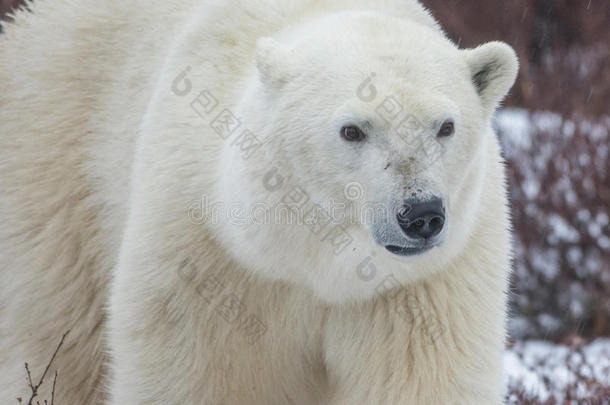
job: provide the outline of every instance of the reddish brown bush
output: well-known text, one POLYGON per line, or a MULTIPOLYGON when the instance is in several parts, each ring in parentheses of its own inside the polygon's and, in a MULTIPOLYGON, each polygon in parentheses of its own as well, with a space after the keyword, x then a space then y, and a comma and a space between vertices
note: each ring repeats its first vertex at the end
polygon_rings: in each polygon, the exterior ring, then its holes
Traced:
POLYGON ((610 187, 609 145, 610 116, 594 119, 575 116, 564 120, 560 115, 551 113, 529 113, 525 111, 506 111, 498 115, 498 124, 509 166, 509 185, 514 226, 517 233, 513 299, 512 306, 515 317, 511 329, 516 337, 560 340, 572 334, 588 337, 610 336, 610 229, 609 225, 610 187))

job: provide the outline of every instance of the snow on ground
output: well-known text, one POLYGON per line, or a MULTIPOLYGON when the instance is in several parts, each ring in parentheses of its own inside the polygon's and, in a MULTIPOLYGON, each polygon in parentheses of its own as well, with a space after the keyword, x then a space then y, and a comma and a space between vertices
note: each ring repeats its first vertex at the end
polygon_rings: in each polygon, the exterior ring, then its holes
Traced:
POLYGON ((578 404, 603 405, 610 404, 610 338, 600 338, 584 346, 580 347, 570 347, 562 345, 558 345, 545 341, 527 341, 519 342, 505 352, 504 358, 505 378, 505 386, 509 387, 509 405, 522 403, 515 392, 522 392, 524 397, 535 398, 540 404, 578 404))

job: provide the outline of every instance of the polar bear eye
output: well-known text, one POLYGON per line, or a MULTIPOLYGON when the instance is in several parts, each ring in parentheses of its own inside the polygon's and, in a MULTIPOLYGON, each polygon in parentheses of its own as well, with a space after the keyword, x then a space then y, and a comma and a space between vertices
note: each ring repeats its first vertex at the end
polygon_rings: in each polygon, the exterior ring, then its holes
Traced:
POLYGON ((364 133, 359 127, 355 126, 346 126, 341 129, 341 136, 344 140, 352 142, 358 141, 362 141, 367 137, 364 133))
POLYGON ((437 135, 439 137, 448 137, 454 134, 455 130, 454 123, 450 120, 446 120, 442 125, 437 135))

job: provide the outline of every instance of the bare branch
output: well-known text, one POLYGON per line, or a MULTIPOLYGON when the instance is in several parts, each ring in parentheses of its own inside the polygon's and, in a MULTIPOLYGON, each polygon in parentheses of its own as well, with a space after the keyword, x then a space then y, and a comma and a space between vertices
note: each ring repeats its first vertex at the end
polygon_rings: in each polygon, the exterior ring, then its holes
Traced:
MULTIPOLYGON (((54 405, 55 390, 58 373, 57 369, 55 372, 53 383, 52 393, 51 400, 51 405, 54 405)), ((45 401, 45 405, 46 405, 46 399, 45 401)))
POLYGON ((28 385, 31 389, 34 389, 31 377, 31 373, 29 369, 28 363, 26 361, 25 366, 26 371, 27 375, 28 385))
MULTIPOLYGON (((27 405, 33 405, 33 400, 38 396, 38 390, 43 383, 44 379, 54 360, 57 354, 62 346, 67 335, 69 334, 70 330, 67 330, 62 337, 52 356, 43 373, 39 381, 36 385, 33 385, 30 371, 27 361, 25 364, 28 379, 28 383, 32 393, 27 405)), ((53 405, 55 389, 55 385, 57 377, 57 372, 56 370, 53 385, 52 396, 52 400, 51 404, 53 405)), ((36 401, 36 405, 40 405, 39 401, 36 401)))

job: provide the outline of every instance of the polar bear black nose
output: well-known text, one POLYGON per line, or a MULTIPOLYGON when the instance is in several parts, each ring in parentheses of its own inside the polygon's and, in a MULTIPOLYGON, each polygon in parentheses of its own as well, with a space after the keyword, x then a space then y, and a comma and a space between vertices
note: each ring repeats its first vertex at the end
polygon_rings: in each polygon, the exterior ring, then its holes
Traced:
POLYGON ((442 200, 438 198, 425 201, 420 201, 413 199, 406 200, 402 211, 397 216, 398 223, 405 234, 412 239, 422 239, 426 240, 432 238, 440 233, 443 228, 445 221, 445 215, 442 200))

